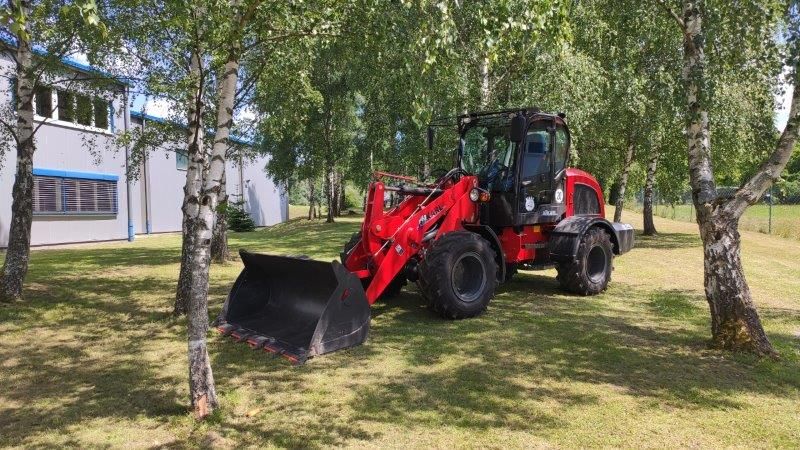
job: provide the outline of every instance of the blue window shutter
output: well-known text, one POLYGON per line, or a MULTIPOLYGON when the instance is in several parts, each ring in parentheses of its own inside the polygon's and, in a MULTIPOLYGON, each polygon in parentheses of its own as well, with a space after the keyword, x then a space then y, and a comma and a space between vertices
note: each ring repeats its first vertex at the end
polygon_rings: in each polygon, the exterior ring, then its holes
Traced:
POLYGON ((117 215, 119 206, 117 176, 110 174, 89 173, 33 168, 35 197, 34 201, 34 214, 93 215, 117 215))

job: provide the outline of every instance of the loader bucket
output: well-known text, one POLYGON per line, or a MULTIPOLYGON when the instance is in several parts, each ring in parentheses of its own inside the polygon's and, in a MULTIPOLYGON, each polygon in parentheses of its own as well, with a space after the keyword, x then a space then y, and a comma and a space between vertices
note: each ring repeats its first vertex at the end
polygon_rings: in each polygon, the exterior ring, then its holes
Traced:
POLYGON ((250 253, 243 250, 240 254, 245 267, 234 284, 217 322, 217 330, 240 341, 245 341, 252 347, 281 355, 295 363, 302 364, 310 357, 361 344, 367 337, 370 319, 370 308, 360 280, 337 262, 328 263, 295 257, 250 253))

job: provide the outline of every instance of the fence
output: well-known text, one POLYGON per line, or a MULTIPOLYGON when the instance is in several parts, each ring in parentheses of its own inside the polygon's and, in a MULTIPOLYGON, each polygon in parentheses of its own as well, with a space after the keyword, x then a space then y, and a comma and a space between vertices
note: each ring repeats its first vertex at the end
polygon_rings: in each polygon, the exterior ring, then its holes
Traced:
MULTIPOLYGON (((753 231, 800 240, 800 194, 784 194, 775 189, 771 189, 755 204, 750 206, 744 214, 740 221, 739 229, 753 231)), ((677 201, 671 202, 664 201, 659 194, 655 191, 653 212, 655 216, 682 221, 695 222, 696 214, 691 198, 691 192, 684 193, 677 201)), ((642 212, 644 193, 641 191, 636 194, 632 205, 634 210, 642 212)), ((734 187, 718 187, 720 195, 731 195, 738 189, 734 187)))

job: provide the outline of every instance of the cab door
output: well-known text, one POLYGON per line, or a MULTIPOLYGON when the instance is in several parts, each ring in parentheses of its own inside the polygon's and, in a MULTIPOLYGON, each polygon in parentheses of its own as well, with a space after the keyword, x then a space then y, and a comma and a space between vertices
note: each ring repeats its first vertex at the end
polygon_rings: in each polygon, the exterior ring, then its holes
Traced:
POLYGON ((563 195, 555 195, 560 183, 556 178, 565 167, 569 144, 569 136, 563 124, 548 118, 533 121, 530 125, 520 150, 519 161, 519 181, 517 203, 517 216, 516 225, 529 225, 543 223, 550 223, 558 221, 565 210, 563 203, 563 195))

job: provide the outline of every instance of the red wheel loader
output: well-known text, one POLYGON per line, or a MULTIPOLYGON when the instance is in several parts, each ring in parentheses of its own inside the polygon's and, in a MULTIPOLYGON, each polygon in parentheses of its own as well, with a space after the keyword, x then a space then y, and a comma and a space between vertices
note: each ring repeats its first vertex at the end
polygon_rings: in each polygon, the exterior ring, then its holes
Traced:
POLYGON ((304 363, 307 358, 362 343, 368 334, 371 304, 398 291, 409 281, 415 282, 431 309, 448 320, 475 317, 486 310, 498 284, 509 280, 518 269, 531 270, 556 267, 558 281, 565 290, 580 295, 595 295, 605 290, 611 278, 613 258, 632 249, 634 237, 631 225, 606 221, 601 187, 590 174, 567 166, 571 137, 563 114, 546 114, 535 107, 468 114, 432 123, 428 130, 429 147, 433 141, 433 127, 456 121, 459 134, 455 168, 438 172, 442 175, 433 183, 423 183, 407 177, 377 172, 367 194, 365 215, 361 228, 344 247, 340 262, 325 263, 302 258, 240 252, 245 267, 234 285, 217 321, 218 330, 256 348, 281 355, 296 363, 304 363), (388 210, 383 204, 388 190, 403 199, 388 210))

